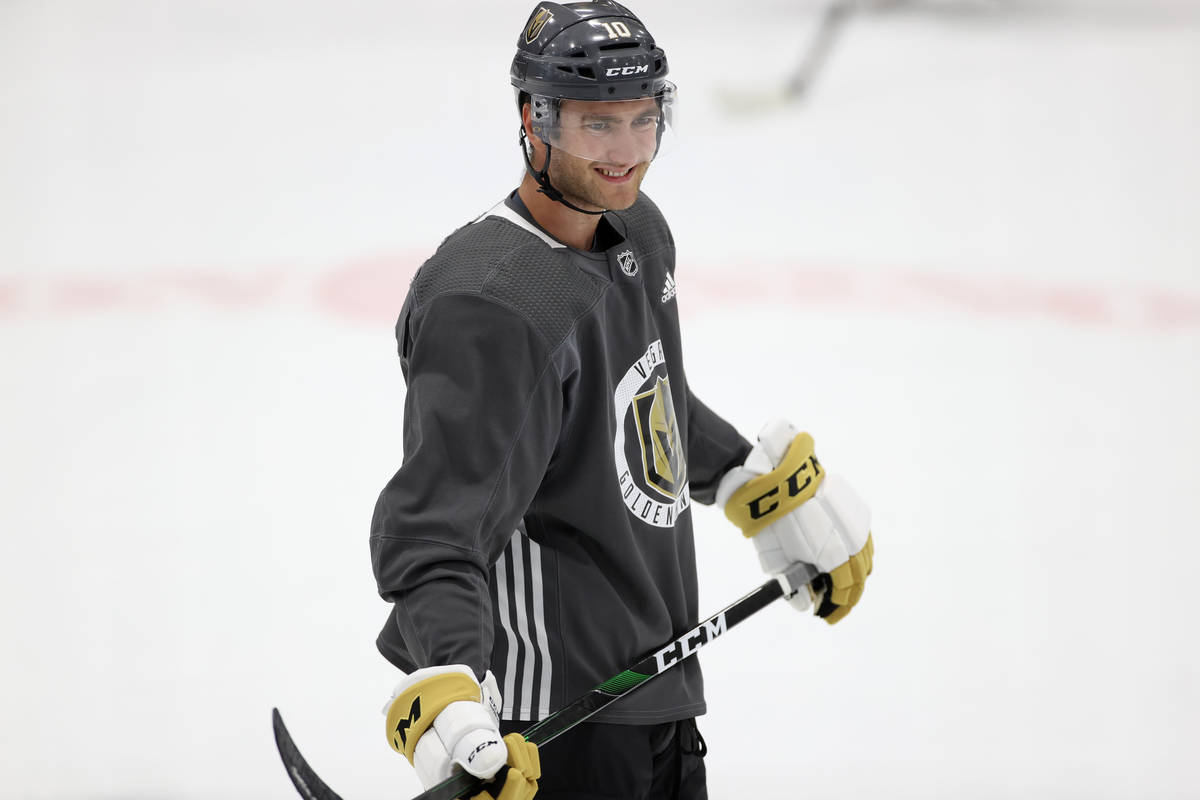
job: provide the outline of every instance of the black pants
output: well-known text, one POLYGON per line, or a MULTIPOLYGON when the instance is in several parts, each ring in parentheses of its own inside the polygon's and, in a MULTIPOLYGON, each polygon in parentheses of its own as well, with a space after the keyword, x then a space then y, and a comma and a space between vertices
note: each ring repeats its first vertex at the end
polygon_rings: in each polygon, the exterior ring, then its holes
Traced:
MULTIPOLYGON (((706 776, 703 758, 706 748, 693 719, 656 725, 629 725, 582 723, 540 748, 542 772, 536 800, 599 800, 613 798, 624 800, 707 800, 706 776)), ((502 733, 524 730, 530 723, 501 723, 502 733)))

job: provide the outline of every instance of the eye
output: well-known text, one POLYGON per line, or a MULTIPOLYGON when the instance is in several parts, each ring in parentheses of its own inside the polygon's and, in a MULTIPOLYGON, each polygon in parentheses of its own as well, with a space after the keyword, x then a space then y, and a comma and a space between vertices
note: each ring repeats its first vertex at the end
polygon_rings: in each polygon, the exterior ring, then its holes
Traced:
POLYGON ((632 124, 635 130, 645 130, 657 127, 658 117, 654 115, 646 115, 635 119, 632 124))
POLYGON ((584 126, 585 130, 595 133, 602 133, 608 131, 610 127, 610 123, 601 121, 602 122, 596 122, 586 123, 584 126))

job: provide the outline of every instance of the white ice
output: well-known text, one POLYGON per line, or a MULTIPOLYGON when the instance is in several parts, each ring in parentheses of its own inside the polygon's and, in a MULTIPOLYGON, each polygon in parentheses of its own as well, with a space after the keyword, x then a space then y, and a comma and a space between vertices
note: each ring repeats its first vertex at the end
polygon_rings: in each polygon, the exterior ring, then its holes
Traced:
MULTIPOLYGON (((805 105, 730 116, 716 101, 722 90, 759 91, 781 84, 815 16, 803 3, 633 3, 668 50, 683 109, 683 146, 652 168, 646 187, 674 225, 689 374, 700 395, 751 437, 768 417, 783 414, 814 434, 824 465, 847 476, 873 507, 878 566, 860 608, 835 628, 779 605, 705 650, 712 797, 1159 798, 1200 796, 1200 668, 1195 581, 1200 542, 1200 13, 1193 6, 1107 2, 1091 11, 1010 14, 981 2, 956 15, 947 1, 855 20, 805 105)), ((450 230, 492 205, 521 175, 507 65, 529 2, 384 3, 9 0, 0 4, 0 779, 0 798, 292 799, 270 735, 269 708, 280 706, 311 763, 347 800, 410 797, 420 790, 410 768, 385 745, 380 707, 397 675, 372 646, 386 611, 372 580, 366 538, 374 498, 399 463, 403 387, 390 329, 411 272, 450 230)), ((703 608, 715 610, 761 581, 751 548, 714 509, 696 510, 703 608)))

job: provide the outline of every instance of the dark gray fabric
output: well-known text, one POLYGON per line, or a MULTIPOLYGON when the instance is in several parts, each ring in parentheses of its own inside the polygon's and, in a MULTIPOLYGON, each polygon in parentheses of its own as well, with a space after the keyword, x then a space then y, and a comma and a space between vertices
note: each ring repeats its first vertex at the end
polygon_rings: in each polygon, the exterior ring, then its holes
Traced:
POLYGON ((720 480, 730 469, 743 463, 751 450, 751 445, 727 422, 710 409, 689 391, 689 473, 692 498, 708 506, 715 502, 717 488, 720 480))
MULTIPOLYGON (((456 662, 495 673, 505 699, 505 719, 536 719, 603 681, 698 620, 695 556, 684 470, 697 500, 709 503, 722 471, 743 460, 751 445, 691 393, 683 369, 676 299, 664 302, 662 288, 674 266, 674 243, 658 209, 644 195, 631 210, 604 215, 612 246, 595 254, 550 245, 512 220, 488 216, 453 233, 415 276, 396 329, 406 384, 403 465, 378 497, 369 541, 380 595, 395 605, 377 643, 383 655, 402 669, 456 662)), ((693 658, 611 707, 597 721, 657 723, 695 716, 705 711, 699 663, 693 658)))
MULTIPOLYGON (((539 748, 542 776, 538 783, 537 799, 546 800, 707 800, 706 771, 704 760, 705 748, 694 718, 652 725, 632 725, 584 723, 539 748)), ((521 726, 516 723, 501 723, 501 733, 521 732, 521 726)))

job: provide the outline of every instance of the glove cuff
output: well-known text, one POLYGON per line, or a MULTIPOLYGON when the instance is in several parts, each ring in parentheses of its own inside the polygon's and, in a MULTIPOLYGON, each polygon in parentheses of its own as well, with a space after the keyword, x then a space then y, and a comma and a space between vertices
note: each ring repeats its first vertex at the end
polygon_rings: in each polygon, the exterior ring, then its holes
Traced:
MULTIPOLYGON (((792 441, 779 464, 770 472, 750 478, 730 495, 724 505, 725 516, 741 529, 746 537, 753 537, 772 522, 786 515, 813 497, 824 478, 824 473, 816 459, 812 437, 806 433, 799 433, 792 441)), ((736 468, 723 479, 719 488, 718 497, 731 487, 725 482, 735 480, 736 468)))
POLYGON ((418 677, 424 670, 417 671, 402 684, 387 710, 387 734, 390 745, 413 763, 417 742, 432 724, 435 718, 451 703, 459 701, 482 702, 481 686, 467 667, 455 667, 431 668, 425 677, 418 677))

